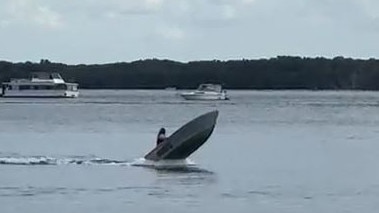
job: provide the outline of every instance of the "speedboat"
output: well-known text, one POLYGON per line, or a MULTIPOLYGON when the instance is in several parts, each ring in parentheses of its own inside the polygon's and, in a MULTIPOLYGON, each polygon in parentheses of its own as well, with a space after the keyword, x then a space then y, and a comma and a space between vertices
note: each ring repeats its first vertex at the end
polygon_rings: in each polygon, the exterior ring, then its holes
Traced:
POLYGON ((226 93, 226 92, 222 87, 221 85, 217 84, 200 84, 198 88, 194 91, 190 92, 184 92, 180 94, 184 99, 189 100, 228 100, 229 98, 226 93))
POLYGON ((25 98, 29 97, 40 98, 46 97, 53 98, 73 98, 78 97, 79 93, 77 83, 68 83, 64 81, 60 74, 56 73, 33 73, 31 78, 25 79, 11 79, 10 82, 6 82, 2 83, 1 89, 1 93, 3 97, 21 97, 25 98))

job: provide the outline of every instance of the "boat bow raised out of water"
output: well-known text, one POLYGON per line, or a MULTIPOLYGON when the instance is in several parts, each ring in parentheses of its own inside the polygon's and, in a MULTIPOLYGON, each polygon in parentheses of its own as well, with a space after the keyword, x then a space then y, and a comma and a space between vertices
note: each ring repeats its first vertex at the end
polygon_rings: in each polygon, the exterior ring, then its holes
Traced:
POLYGON ((215 127, 218 114, 217 110, 202 115, 194 119, 183 126, 176 131, 164 141, 147 154, 145 155, 145 159, 154 161, 165 160, 178 160, 187 158, 189 156, 205 143, 212 133, 215 127))

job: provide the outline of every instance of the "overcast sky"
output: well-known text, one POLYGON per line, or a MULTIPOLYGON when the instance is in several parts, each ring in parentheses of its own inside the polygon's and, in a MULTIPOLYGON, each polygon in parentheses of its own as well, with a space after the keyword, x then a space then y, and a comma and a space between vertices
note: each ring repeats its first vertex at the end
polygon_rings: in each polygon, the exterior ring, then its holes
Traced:
POLYGON ((337 56, 357 58, 379 58, 379 0, 0 0, 0 59, 16 62, 30 61, 37 62, 41 59, 72 64, 108 63, 152 58, 167 59, 185 62, 195 60, 222 60, 271 58, 280 55, 315 57, 320 56, 331 58, 337 56))

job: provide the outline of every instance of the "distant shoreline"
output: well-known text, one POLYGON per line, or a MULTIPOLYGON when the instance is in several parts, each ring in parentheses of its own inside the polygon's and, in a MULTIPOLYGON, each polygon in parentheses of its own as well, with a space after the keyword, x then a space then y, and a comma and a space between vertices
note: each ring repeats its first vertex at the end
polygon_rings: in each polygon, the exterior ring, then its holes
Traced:
POLYGON ((49 61, 44 59, 37 63, 28 62, 20 63, 14 63, 0 60, 0 82, 8 81, 12 78, 25 78, 33 72, 59 72, 67 82, 78 82, 81 89, 163 89, 167 88, 186 89, 195 89, 200 83, 214 83, 221 84, 225 89, 234 90, 334 90, 364 90, 374 91, 379 90, 379 59, 356 59, 337 57, 330 59, 321 57, 313 58, 305 58, 293 56, 279 56, 275 58, 247 60, 248 59, 225 61, 214 60, 210 61, 195 61, 185 63, 167 60, 150 59, 131 62, 124 62, 109 64, 79 65, 68 65, 49 61))

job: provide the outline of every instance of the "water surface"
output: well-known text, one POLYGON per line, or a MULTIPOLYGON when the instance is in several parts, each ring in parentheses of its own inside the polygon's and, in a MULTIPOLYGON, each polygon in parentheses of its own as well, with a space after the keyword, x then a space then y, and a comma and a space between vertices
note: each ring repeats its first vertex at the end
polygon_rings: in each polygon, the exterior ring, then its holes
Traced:
POLYGON ((0 99, 0 204, 2 213, 29 212, 33 213, 48 212, 62 213, 71 212, 149 212, 153 211, 176 212, 303 212, 375 212, 379 207, 379 170, 377 166, 379 159, 379 92, 333 91, 230 91, 231 101, 208 102, 187 101, 180 98, 177 91, 150 90, 82 90, 79 99, 0 99), (215 131, 208 142, 190 157, 188 167, 180 170, 146 168, 138 166, 144 163, 142 157, 154 146, 156 135, 160 127, 166 127, 169 134, 196 116, 214 109, 221 111, 215 131))

